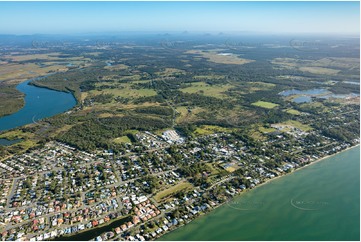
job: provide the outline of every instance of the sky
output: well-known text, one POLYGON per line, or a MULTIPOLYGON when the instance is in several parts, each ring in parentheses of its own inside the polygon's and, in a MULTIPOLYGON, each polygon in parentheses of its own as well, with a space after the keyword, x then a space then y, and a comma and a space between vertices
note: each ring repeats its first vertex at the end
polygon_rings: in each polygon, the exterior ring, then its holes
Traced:
POLYGON ((347 34, 359 34, 360 28, 360 2, 0 2, 0 34, 70 34, 133 31, 163 31, 226 32, 247 31, 265 33, 288 33, 347 34))

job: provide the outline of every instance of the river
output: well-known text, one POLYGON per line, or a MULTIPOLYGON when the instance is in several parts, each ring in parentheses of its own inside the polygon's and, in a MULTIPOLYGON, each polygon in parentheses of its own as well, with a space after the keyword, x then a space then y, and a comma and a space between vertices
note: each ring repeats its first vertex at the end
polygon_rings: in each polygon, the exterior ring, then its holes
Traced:
POLYGON ((186 241, 191 240, 315 240, 355 240, 359 241, 360 237, 360 148, 358 146, 351 149, 321 161, 263 185, 243 194, 217 209, 204 216, 198 218, 187 225, 165 235, 158 240, 180 240, 186 241))
POLYGON ((25 103, 24 107, 17 112, 0 118, 0 131, 8 130, 14 128, 35 122, 41 119, 53 116, 57 114, 62 113, 70 109, 76 105, 76 100, 71 93, 61 92, 44 88, 33 86, 27 84, 32 80, 28 80, 19 84, 16 88, 21 92, 25 94, 25 103))

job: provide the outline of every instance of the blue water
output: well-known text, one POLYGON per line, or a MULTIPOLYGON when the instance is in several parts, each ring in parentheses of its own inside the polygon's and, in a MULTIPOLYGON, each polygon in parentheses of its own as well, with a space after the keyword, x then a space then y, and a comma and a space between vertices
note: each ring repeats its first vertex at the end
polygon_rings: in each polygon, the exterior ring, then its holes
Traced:
POLYGON ((22 109, 17 112, 7 116, 0 118, 0 131, 8 130, 17 127, 32 123, 44 118, 50 117, 55 115, 66 111, 70 109, 76 105, 76 100, 72 94, 70 93, 56 91, 45 88, 41 88, 29 85, 27 84, 32 80, 28 80, 20 84, 16 87, 19 91, 25 94, 25 105, 22 109))
POLYGON ((7 139, 0 138, 0 146, 9 146, 11 145, 22 141, 22 139, 9 140, 7 139))
POLYGON ((319 88, 321 89, 311 89, 302 91, 294 89, 290 90, 283 91, 280 93, 279 94, 283 96, 297 95, 301 94, 306 95, 316 95, 327 94, 329 91, 325 89, 319 88))
POLYGON ((360 241, 360 146, 354 148, 331 157, 281 178, 272 181, 265 185, 256 188, 235 198, 230 202, 219 208, 160 238, 164 241, 223 241, 302 241, 360 241))
POLYGON ((312 100, 312 98, 308 96, 301 96, 297 97, 291 100, 294 102, 299 103, 311 102, 312 100))

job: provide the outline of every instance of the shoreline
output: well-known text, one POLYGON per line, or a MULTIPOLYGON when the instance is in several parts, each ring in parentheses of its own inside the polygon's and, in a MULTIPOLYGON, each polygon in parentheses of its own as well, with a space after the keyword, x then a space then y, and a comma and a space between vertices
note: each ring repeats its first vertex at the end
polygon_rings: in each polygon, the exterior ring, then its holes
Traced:
POLYGON ((323 157, 313 161, 303 166, 293 170, 290 172, 273 178, 269 179, 262 183, 255 186, 254 188, 250 189, 248 188, 244 190, 244 191, 237 194, 231 198, 224 202, 214 207, 212 207, 212 209, 207 212, 200 215, 188 222, 174 228, 175 229, 170 229, 165 233, 153 239, 155 240, 152 241, 161 241, 157 239, 159 239, 164 236, 178 229, 183 227, 196 220, 197 219, 209 214, 217 209, 222 206, 223 206, 237 198, 239 198, 243 195, 250 191, 260 187, 278 179, 294 173, 304 168, 308 167, 326 159, 327 159, 342 153, 357 147, 361 145, 360 144, 354 145, 330 155, 327 155, 323 157))
POLYGON ((351 149, 355 148, 358 146, 360 146, 360 144, 359 144, 352 146, 345 149, 339 151, 333 154, 324 156, 325 157, 320 158, 309 163, 303 166, 297 168, 288 173, 282 175, 269 179, 266 181, 256 186, 255 188, 249 190, 252 190, 262 186, 263 185, 264 185, 279 178, 281 178, 294 173, 295 172, 300 171, 300 170, 308 167, 320 162, 324 160, 332 157, 347 151, 351 149))

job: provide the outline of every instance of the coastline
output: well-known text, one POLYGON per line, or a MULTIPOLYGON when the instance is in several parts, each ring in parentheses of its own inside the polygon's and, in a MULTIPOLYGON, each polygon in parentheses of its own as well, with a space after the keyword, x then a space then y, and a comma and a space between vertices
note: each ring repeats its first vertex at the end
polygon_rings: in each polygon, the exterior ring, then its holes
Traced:
POLYGON ((361 145, 360 144, 356 144, 347 148, 330 155, 327 155, 311 162, 310 163, 296 169, 295 169, 288 173, 269 179, 262 183, 255 186, 254 188, 250 189, 249 188, 237 194, 231 198, 226 201, 211 208, 211 210, 207 211, 207 212, 200 215, 190 221, 179 226, 170 228, 167 232, 153 239, 159 241, 161 241, 159 239, 168 234, 196 220, 197 219, 209 214, 217 209, 222 206, 223 206, 237 198, 239 198, 243 195, 253 190, 262 186, 278 179, 294 173, 302 169, 310 166, 337 155, 357 147, 361 145))
POLYGON ((300 170, 313 165, 320 162, 324 160, 332 157, 347 151, 351 149, 355 148, 358 146, 360 146, 360 144, 358 144, 353 146, 352 146, 342 150, 330 155, 327 155, 323 157, 318 159, 311 162, 310 163, 298 168, 293 170, 290 172, 273 178, 269 179, 266 181, 258 185, 254 188, 252 190, 262 186, 263 185, 264 185, 279 178, 281 178, 294 173, 295 172, 300 171, 300 170))

